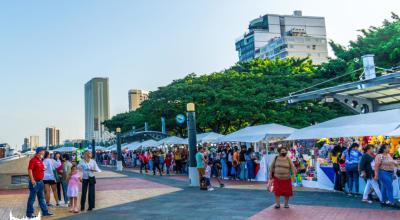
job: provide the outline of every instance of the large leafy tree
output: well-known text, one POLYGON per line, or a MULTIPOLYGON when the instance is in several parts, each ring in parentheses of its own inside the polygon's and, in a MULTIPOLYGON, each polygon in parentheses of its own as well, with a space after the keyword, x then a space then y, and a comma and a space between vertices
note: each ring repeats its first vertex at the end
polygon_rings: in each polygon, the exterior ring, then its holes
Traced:
POLYGON ((144 122, 148 122, 153 130, 160 130, 161 123, 160 119, 162 115, 166 116, 167 131, 182 136, 186 133, 186 125, 180 125, 175 122, 175 115, 184 113, 188 101, 196 104, 197 128, 199 132, 212 131, 223 133, 228 133, 246 126, 272 122, 297 127, 302 127, 327 120, 332 118, 351 113, 337 104, 325 104, 312 101, 288 105, 289 104, 270 102, 272 100, 339 76, 346 75, 336 80, 320 85, 327 86, 358 79, 359 72, 353 72, 362 67, 360 57, 365 54, 375 54, 377 66, 387 68, 400 65, 400 21, 397 15, 392 15, 393 22, 385 21, 382 27, 372 27, 367 30, 361 30, 361 35, 346 48, 333 42, 330 42, 337 58, 331 59, 325 64, 318 66, 313 65, 309 59, 293 59, 279 60, 257 59, 247 62, 240 62, 226 70, 204 75, 190 74, 182 79, 175 80, 170 84, 150 93, 149 99, 142 103, 141 107, 133 112, 119 114, 104 123, 111 131, 120 126, 124 131, 130 130, 133 126, 142 127, 144 122))

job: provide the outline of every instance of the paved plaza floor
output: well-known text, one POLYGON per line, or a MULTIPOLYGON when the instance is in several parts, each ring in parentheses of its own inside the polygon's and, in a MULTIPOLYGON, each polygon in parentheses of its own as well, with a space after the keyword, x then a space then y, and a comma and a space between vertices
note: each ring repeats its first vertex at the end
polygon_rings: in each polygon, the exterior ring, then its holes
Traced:
MULTIPOLYGON (((271 193, 266 192, 264 183, 233 181, 225 181, 226 187, 222 188, 216 187, 214 191, 202 191, 197 188, 188 186, 187 178, 182 176, 156 176, 140 174, 133 170, 129 170, 119 173, 108 170, 99 174, 96 189, 96 210, 89 212, 82 212, 78 214, 69 213, 67 208, 50 208, 55 215, 53 218, 42 218, 46 219, 93 219, 98 220, 139 219, 159 220, 168 219, 174 220, 185 219, 250 219, 254 220, 261 219, 328 219, 364 219, 400 219, 400 211, 386 208, 382 209, 378 204, 366 204, 361 202, 359 197, 348 197, 344 194, 331 192, 299 189, 295 192, 295 196, 291 200, 291 207, 287 209, 282 208, 278 210, 273 208, 274 198, 271 193)), ((17 218, 24 216, 28 191, 24 190, 6 190, 0 191, 0 219, 8 219, 10 209, 17 218)))

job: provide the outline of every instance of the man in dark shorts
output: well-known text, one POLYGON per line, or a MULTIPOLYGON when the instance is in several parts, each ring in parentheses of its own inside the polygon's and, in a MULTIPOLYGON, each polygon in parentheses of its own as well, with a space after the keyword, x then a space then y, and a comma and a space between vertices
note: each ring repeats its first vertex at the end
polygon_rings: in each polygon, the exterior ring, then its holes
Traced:
POLYGON ((45 201, 44 194, 44 185, 43 181, 45 168, 42 159, 45 153, 45 149, 41 147, 37 147, 35 156, 29 161, 28 169, 29 181, 29 196, 27 204, 26 216, 29 218, 34 218, 34 209, 33 204, 34 206, 35 198, 37 197, 42 213, 42 216, 52 216, 53 214, 49 212, 45 201))

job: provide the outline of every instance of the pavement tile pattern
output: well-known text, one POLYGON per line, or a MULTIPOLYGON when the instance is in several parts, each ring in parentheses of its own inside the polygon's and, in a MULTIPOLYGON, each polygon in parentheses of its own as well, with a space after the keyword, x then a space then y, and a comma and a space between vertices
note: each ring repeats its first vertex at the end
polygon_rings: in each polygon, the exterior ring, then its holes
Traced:
MULTIPOLYGON (((311 219, 328 219, 360 219, 364 220, 373 219, 381 219, 385 220, 400 219, 400 212, 392 209, 381 209, 378 203, 370 204, 361 203, 361 197, 348 197, 344 194, 325 191, 307 190, 297 189, 290 201, 291 208, 277 210, 273 209, 274 195, 265 191, 265 183, 224 180, 226 188, 219 188, 217 182, 213 181, 216 190, 210 192, 200 190, 196 187, 189 187, 187 177, 176 175, 159 177, 148 174, 140 174, 135 171, 129 170, 122 172, 114 172, 109 168, 104 168, 105 172, 99 174, 96 189, 96 209, 91 212, 84 212, 77 214, 70 214, 66 208, 54 208, 50 209, 56 214, 53 219, 94 219, 98 220, 137 219, 162 220, 205 219, 209 220, 214 219, 220 220, 231 219, 311 219)), ((26 206, 27 190, 15 190, 13 191, 0 191, 0 219, 7 219, 11 208, 18 218, 24 215, 26 206)))

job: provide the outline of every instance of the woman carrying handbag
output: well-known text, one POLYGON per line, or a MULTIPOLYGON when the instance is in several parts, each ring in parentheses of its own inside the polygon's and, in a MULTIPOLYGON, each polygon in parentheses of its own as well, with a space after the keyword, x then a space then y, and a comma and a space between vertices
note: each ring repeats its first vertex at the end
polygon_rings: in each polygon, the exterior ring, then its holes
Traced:
POLYGON ((92 154, 90 151, 86 151, 84 155, 84 159, 80 161, 78 167, 82 172, 82 185, 81 206, 81 211, 84 211, 85 207, 87 190, 88 192, 89 190, 88 196, 88 200, 89 204, 88 211, 93 211, 91 210, 95 208, 95 189, 96 179, 94 175, 94 172, 101 172, 95 160, 91 159, 92 158, 92 154))

